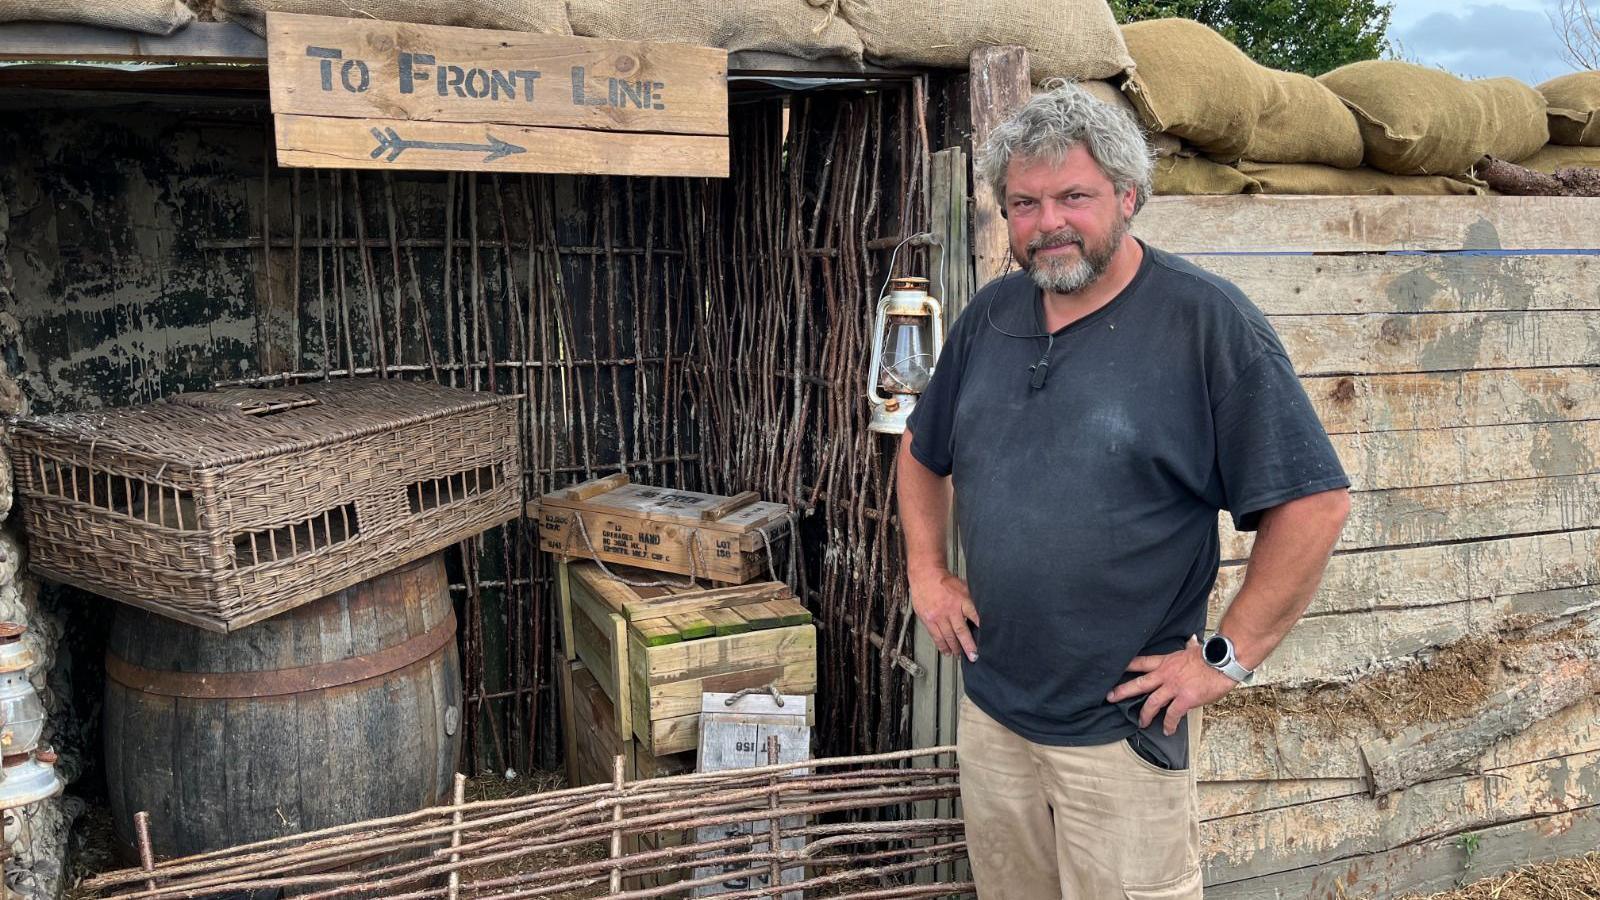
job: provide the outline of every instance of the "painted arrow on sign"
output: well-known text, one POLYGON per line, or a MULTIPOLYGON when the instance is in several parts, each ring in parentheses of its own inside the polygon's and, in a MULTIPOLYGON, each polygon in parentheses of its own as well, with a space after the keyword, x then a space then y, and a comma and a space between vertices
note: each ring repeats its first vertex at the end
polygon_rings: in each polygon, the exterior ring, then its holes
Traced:
POLYGON ((487 153, 483 162, 492 162, 516 154, 526 153, 526 148, 505 141, 486 133, 486 144, 475 143, 411 140, 402 138, 393 127, 381 130, 375 127, 369 130, 378 143, 371 153, 371 158, 376 159, 387 153, 386 162, 393 162, 408 149, 430 149, 451 151, 487 153))

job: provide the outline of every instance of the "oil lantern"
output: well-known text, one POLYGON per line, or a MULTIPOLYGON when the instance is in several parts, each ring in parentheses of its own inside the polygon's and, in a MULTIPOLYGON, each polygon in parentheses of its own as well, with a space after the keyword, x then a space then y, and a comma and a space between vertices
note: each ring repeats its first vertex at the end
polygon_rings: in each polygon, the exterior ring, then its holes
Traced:
POLYGON ((869 429, 879 433, 901 434, 920 394, 927 387, 942 345, 943 326, 941 305, 927 294, 928 279, 910 276, 891 279, 889 293, 880 300, 876 311, 868 396, 873 408, 869 429))

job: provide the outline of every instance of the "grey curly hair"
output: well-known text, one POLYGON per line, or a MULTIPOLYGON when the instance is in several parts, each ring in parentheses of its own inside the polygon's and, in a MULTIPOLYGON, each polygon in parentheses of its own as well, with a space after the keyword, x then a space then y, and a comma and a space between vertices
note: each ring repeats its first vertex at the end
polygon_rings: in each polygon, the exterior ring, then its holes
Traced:
POLYGON ((1152 154, 1142 129, 1126 111, 1097 99, 1078 84, 1056 78, 1045 84, 1046 91, 1036 95, 991 133, 979 155, 979 177, 988 184, 1001 208, 1005 209, 1006 171, 1013 158, 1059 161, 1075 146, 1084 145, 1120 194, 1132 187, 1135 191, 1135 214, 1151 193, 1152 154))

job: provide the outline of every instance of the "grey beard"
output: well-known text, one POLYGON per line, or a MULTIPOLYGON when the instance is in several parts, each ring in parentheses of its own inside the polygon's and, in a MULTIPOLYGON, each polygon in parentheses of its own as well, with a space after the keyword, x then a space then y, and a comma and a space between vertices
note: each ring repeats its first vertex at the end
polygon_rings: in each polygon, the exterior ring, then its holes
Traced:
POLYGON ((1092 284, 1102 276, 1108 268, 1122 239, 1127 232, 1128 222, 1122 222, 1116 227, 1103 247, 1091 248, 1079 237, 1080 257, 1075 263, 1040 263, 1037 251, 1041 247, 1029 246, 1034 253, 1027 270, 1035 284, 1043 290, 1060 294, 1074 293, 1092 284))
POLYGON ((1104 273, 1104 265, 1097 266, 1094 260, 1085 255, 1076 262, 1071 264, 1063 263, 1040 265, 1036 263, 1029 267, 1029 274, 1036 285, 1043 290, 1060 294, 1071 294, 1091 284, 1104 273))

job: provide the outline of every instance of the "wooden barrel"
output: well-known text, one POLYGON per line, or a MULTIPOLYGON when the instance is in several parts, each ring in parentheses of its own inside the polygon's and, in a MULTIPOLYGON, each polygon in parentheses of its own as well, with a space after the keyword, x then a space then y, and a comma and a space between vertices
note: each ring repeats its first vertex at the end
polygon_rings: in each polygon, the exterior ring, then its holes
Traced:
POLYGON ((449 800, 460 753, 461 683, 454 616, 442 554, 435 555, 230 634, 212 633, 120 604, 109 640, 104 730, 107 783, 116 831, 126 846, 134 845, 134 815, 148 810, 153 847, 158 856, 172 857, 413 810, 449 800))

